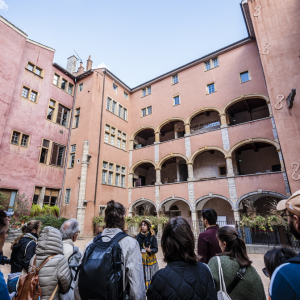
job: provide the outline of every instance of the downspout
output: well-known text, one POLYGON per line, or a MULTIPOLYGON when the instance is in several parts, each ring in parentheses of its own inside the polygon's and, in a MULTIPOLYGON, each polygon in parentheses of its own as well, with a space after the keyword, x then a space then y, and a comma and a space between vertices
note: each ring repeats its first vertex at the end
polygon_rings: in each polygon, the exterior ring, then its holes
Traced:
POLYGON ((96 178, 95 185, 94 202, 94 207, 96 204, 97 192, 98 178, 99 168, 100 150, 101 145, 102 129, 103 111, 104 98, 105 82, 106 73, 106 69, 105 68, 103 72, 104 74, 103 82, 102 99, 102 103, 100 119, 100 126, 99 141, 98 150, 97 161, 96 178))
POLYGON ((64 161, 64 171, 62 187, 60 195, 59 204, 59 216, 60 218, 61 209, 62 199, 64 192, 65 180, 67 167, 68 155, 69 151, 71 134, 72 126, 72 122, 75 109, 75 102, 77 87, 77 81, 74 77, 75 87, 73 98, 73 105, 70 120, 70 126, 69 131, 67 148, 64 161))

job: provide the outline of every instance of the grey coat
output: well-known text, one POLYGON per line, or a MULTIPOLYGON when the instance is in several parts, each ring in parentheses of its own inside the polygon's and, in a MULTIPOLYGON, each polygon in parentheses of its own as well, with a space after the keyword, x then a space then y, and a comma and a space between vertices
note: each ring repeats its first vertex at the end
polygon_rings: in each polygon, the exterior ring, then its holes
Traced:
POLYGON ((52 255, 56 255, 51 260, 46 263, 39 273, 39 280, 42 291, 42 296, 41 300, 48 300, 55 288, 59 282, 58 288, 53 300, 59 300, 59 293, 66 293, 69 289, 71 281, 71 275, 67 261, 64 256, 62 238, 59 230, 49 226, 46 226, 42 231, 39 237, 36 248, 36 254, 30 261, 31 266, 36 255, 36 265, 38 268, 46 258, 52 255))

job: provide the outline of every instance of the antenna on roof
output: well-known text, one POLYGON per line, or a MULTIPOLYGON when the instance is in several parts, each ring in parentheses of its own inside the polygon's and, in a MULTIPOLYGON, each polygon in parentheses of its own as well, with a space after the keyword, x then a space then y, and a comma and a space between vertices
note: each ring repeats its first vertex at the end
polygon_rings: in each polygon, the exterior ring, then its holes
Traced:
POLYGON ((75 50, 73 51, 76 53, 77 57, 77 62, 79 59, 82 64, 82 60, 75 50))

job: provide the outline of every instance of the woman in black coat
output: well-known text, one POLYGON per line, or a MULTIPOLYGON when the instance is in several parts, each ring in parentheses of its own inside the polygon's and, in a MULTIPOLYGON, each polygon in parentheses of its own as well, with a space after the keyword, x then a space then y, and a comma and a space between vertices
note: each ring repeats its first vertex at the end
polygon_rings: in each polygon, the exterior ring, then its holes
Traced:
POLYGON ((153 229, 151 223, 148 219, 142 221, 137 239, 138 243, 139 243, 142 257, 142 261, 143 265, 144 273, 145 286, 146 290, 149 288, 153 275, 158 271, 159 267, 157 261, 156 254, 158 250, 157 240, 153 229))
POLYGON ((217 294, 211 273, 207 265, 199 262, 194 250, 195 248, 195 242, 193 233, 189 224, 183 217, 175 217, 168 222, 164 229, 161 242, 162 249, 164 256, 164 261, 167 262, 167 266, 155 273, 150 286, 147 292, 147 300, 177 299, 194 300, 194 299, 203 300, 217 300, 217 294))
POLYGON ((16 286, 18 279, 20 275, 23 270, 27 272, 29 267, 29 264, 31 259, 35 253, 36 245, 37 240, 40 229, 40 221, 32 220, 22 226, 22 233, 20 237, 16 238, 12 244, 11 248, 12 250, 10 262, 11 262, 11 272, 8 276, 8 288, 10 293, 11 293, 16 291, 16 286))

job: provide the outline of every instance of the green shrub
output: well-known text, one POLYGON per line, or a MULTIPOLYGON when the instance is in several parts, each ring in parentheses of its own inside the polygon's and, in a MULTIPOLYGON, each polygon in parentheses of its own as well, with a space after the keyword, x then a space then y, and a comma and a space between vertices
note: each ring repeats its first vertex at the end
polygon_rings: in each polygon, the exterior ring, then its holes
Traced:
POLYGON ((42 213, 44 215, 51 215, 51 206, 47 204, 45 204, 44 206, 43 204, 42 213))
POLYGON ((33 204, 31 208, 30 215, 31 217, 38 216, 41 214, 42 210, 42 209, 39 205, 35 204, 33 204))
POLYGON ((58 217, 59 215, 60 210, 58 206, 51 206, 50 211, 51 215, 58 217))
POLYGON ((62 218, 57 218, 51 215, 46 215, 39 217, 31 218, 31 220, 38 220, 42 223, 41 227, 41 231, 44 227, 48 226, 51 226, 55 228, 60 229, 61 225, 68 219, 61 217, 62 218))

